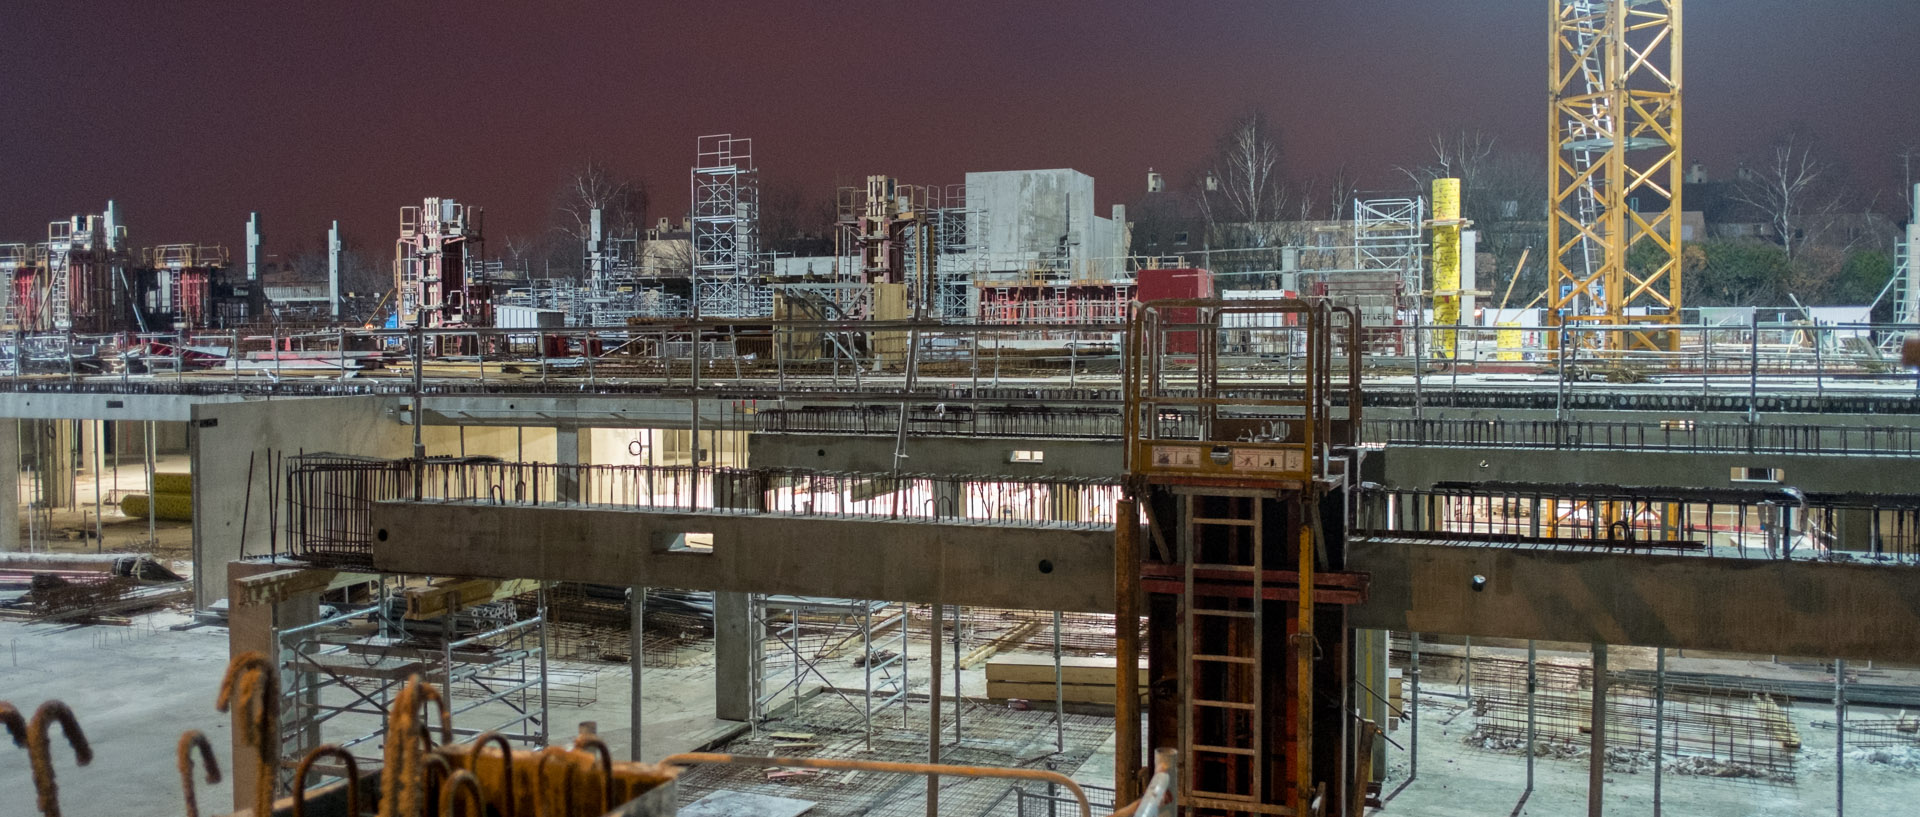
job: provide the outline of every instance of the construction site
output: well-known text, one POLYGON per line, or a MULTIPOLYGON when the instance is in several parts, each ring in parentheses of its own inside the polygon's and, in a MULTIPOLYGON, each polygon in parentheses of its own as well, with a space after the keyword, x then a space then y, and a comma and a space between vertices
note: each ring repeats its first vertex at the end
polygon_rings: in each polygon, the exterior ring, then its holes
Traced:
POLYGON ((772 250, 754 138, 722 132, 682 145, 688 210, 645 230, 616 229, 612 210, 583 210, 576 279, 516 271, 485 218, 523 205, 403 190, 380 293, 357 291, 337 221, 321 251, 327 278, 291 286, 271 279, 272 223, 239 211, 224 242, 152 244, 115 200, 0 248, 0 494, 0 701, 16 751, 0 760, 0 813, 370 817, 1256 815, 1901 814, 1920 796, 1920 185, 1886 252, 1895 265, 1868 304, 1687 304, 1694 227, 1682 134, 1682 0, 1548 0, 1550 130, 1543 240, 1508 259, 1463 208, 1476 180, 1436 173, 1385 192, 1342 195, 1334 211, 1250 249, 1163 232, 1123 205, 1099 208, 1094 177, 1073 169, 974 171, 947 185, 874 174, 840 187, 817 255, 772 250))

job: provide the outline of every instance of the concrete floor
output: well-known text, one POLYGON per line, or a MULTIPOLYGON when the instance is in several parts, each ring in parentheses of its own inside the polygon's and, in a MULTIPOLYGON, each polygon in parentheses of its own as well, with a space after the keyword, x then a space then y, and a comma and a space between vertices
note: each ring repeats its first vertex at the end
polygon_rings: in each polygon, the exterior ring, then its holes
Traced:
MULTIPOLYGON (((33 512, 25 505, 34 493, 31 476, 23 473, 19 484, 21 529, 20 540, 22 550, 61 552, 141 552, 177 562, 169 567, 186 576, 191 572, 192 523, 156 519, 151 538, 146 517, 129 518, 120 512, 119 499, 127 494, 147 493, 148 483, 143 464, 135 458, 122 462, 118 469, 113 468, 111 458, 98 483, 100 500, 96 516, 95 481, 92 471, 82 471, 75 476, 75 506, 33 512)), ((163 455, 156 459, 156 473, 187 473, 190 465, 187 455, 163 455)))
MULTIPOLYGON (((225 769, 232 749, 228 719, 213 709, 227 658, 227 629, 206 625, 178 631, 169 628, 192 621, 184 612, 171 611, 137 616, 131 626, 57 626, 0 621, 0 697, 30 714, 43 700, 61 699, 72 708, 95 749, 94 764, 80 769, 65 749, 56 750, 56 772, 66 810, 73 814, 173 815, 183 813, 173 748, 183 731, 197 728, 208 734, 225 769)), ((644 672, 645 757, 655 758, 723 743, 742 726, 713 718, 714 680, 710 645, 701 645, 644 672)), ((598 700, 584 706, 552 705, 553 742, 565 743, 583 721, 593 721, 618 758, 627 758, 631 740, 627 703, 632 674, 624 665, 555 662, 556 667, 590 673, 598 700)), ((0 764, 0 815, 27 814, 33 810, 33 790, 24 752, 0 764)), ((823 672, 836 687, 859 687, 865 674, 848 658, 821 665, 823 672)), ((202 784, 199 791, 204 813, 221 813, 231 800, 229 786, 202 784)), ((928 645, 916 641, 909 649, 914 690, 925 692, 928 645)), ((1086 763, 1090 783, 1110 775, 1110 745, 1086 763)), ((961 686, 967 695, 984 695, 984 671, 978 668, 963 673, 961 686)), ((324 737, 333 740, 358 734, 356 724, 343 720, 329 723, 324 737)), ((925 704, 914 705, 914 722, 924 723, 925 704)), ((801 697, 814 694, 821 685, 810 682, 801 697)), ((968 703, 969 711, 988 705, 968 703)))
MULTIPOLYGON (((1463 712, 1462 687, 1445 681, 1430 669, 1423 679, 1419 771, 1412 783, 1401 789, 1410 769, 1408 752, 1389 747, 1390 774, 1383 791, 1395 793, 1384 812, 1433 817, 1483 817, 1487 815, 1586 815, 1589 757, 1583 749, 1569 756, 1537 756, 1534 791, 1521 803, 1526 786, 1525 750, 1495 751, 1472 739, 1474 714, 1463 712)), ((1660 783, 1663 814, 1707 817, 1777 817, 1835 814, 1836 770, 1835 731, 1813 725, 1835 719, 1831 703, 1796 701, 1787 710, 1801 737, 1793 782, 1675 774, 1670 761, 1660 783)), ((1920 753, 1850 747, 1845 767, 1847 813, 1881 815, 1912 813, 1911 803, 1920 802, 1920 753)), ((1652 814, 1654 801, 1652 760, 1642 752, 1629 760, 1615 756, 1605 777, 1604 803, 1608 814, 1652 814)), ((1715 666, 1758 677, 1786 677, 1794 670, 1768 661, 1703 659, 1689 671, 1715 666)), ((1849 723, 1896 714, 1894 710, 1858 705, 1849 707, 1849 723)), ((1389 736, 1403 746, 1410 744, 1411 731, 1406 724, 1389 736)), ((1638 655, 1616 648, 1628 667, 1638 668, 1638 655)))
MULTIPOLYGON (((165 627, 188 620, 184 615, 169 613, 142 617, 133 626, 62 626, 0 622, 0 697, 29 714, 44 701, 57 698, 70 705, 92 745, 96 759, 86 768, 77 768, 73 756, 56 737, 55 770, 67 814, 177 815, 183 812, 179 777, 174 766, 174 746, 184 730, 199 729, 206 733, 225 764, 231 737, 226 717, 215 712, 215 700, 227 659, 226 630, 204 627, 177 633, 165 627)), ((0 746, 0 814, 23 815, 34 813, 34 787, 24 751, 0 746)), ((232 800, 228 786, 200 783, 200 801, 207 810, 222 810, 232 800)))

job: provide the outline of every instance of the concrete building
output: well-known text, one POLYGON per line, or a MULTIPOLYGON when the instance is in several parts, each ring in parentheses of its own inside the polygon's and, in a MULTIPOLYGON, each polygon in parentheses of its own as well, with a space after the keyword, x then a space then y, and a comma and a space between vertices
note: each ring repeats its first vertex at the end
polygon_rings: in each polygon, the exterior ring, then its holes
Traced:
POLYGON ((970 172, 966 177, 969 230, 976 244, 974 265, 992 277, 1015 278, 1038 271, 1051 271, 1078 279, 1110 279, 1126 273, 1124 258, 1127 254, 1125 207, 1115 205, 1106 217, 1099 214, 1092 176, 1070 169, 970 172))

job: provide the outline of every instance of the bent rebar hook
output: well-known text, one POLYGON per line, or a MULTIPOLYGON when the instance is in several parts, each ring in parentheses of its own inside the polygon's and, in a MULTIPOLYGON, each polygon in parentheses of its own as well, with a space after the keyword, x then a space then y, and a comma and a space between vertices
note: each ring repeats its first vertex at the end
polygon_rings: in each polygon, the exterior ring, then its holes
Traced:
POLYGON ((29 753, 40 810, 45 817, 60 817, 57 788, 47 730, 50 724, 57 722, 75 753, 78 765, 85 766, 91 763, 93 754, 87 739, 67 705, 57 700, 51 700, 42 704, 36 711, 29 725, 27 749, 29 753))
POLYGON ((293 806, 292 817, 303 817, 306 800, 305 780, 315 760, 323 756, 333 757, 343 762, 346 770, 347 813, 356 817, 360 815, 360 802, 358 760, 341 745, 328 743, 320 745, 305 755, 297 765, 293 781, 293 806))
POLYGON ((182 734, 177 745, 177 765, 181 775, 185 804, 185 817, 199 817, 196 792, 193 776, 194 769, 193 752, 197 748, 206 769, 206 781, 210 784, 221 783, 221 773, 212 746, 204 734, 198 730, 189 730, 182 734))
POLYGON ((603 779, 603 798, 600 810, 605 813, 614 809, 615 782, 612 757, 610 749, 606 743, 597 737, 590 735, 583 735, 575 739, 575 748, 580 749, 591 749, 597 754, 603 779))
POLYGON ((251 711, 243 709, 239 721, 239 736, 253 744, 257 757, 254 810, 256 814, 270 814, 277 767, 278 737, 277 718, 280 689, 274 667, 260 651, 247 651, 233 659, 226 672, 216 702, 216 711, 226 713, 231 711, 236 701, 253 707, 251 711))
POLYGON ((23 748, 28 746, 28 725, 25 719, 15 707, 10 702, 0 701, 0 723, 4 723, 15 745, 23 748))

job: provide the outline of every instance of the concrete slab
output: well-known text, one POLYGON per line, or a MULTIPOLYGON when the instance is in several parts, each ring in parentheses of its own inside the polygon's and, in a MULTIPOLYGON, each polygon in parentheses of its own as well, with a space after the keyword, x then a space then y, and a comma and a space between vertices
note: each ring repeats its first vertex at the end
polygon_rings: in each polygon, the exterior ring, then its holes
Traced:
POLYGON ((733 791, 716 791, 680 809, 678 813, 682 817, 796 817, 811 810, 816 804, 810 801, 759 795, 733 791))

